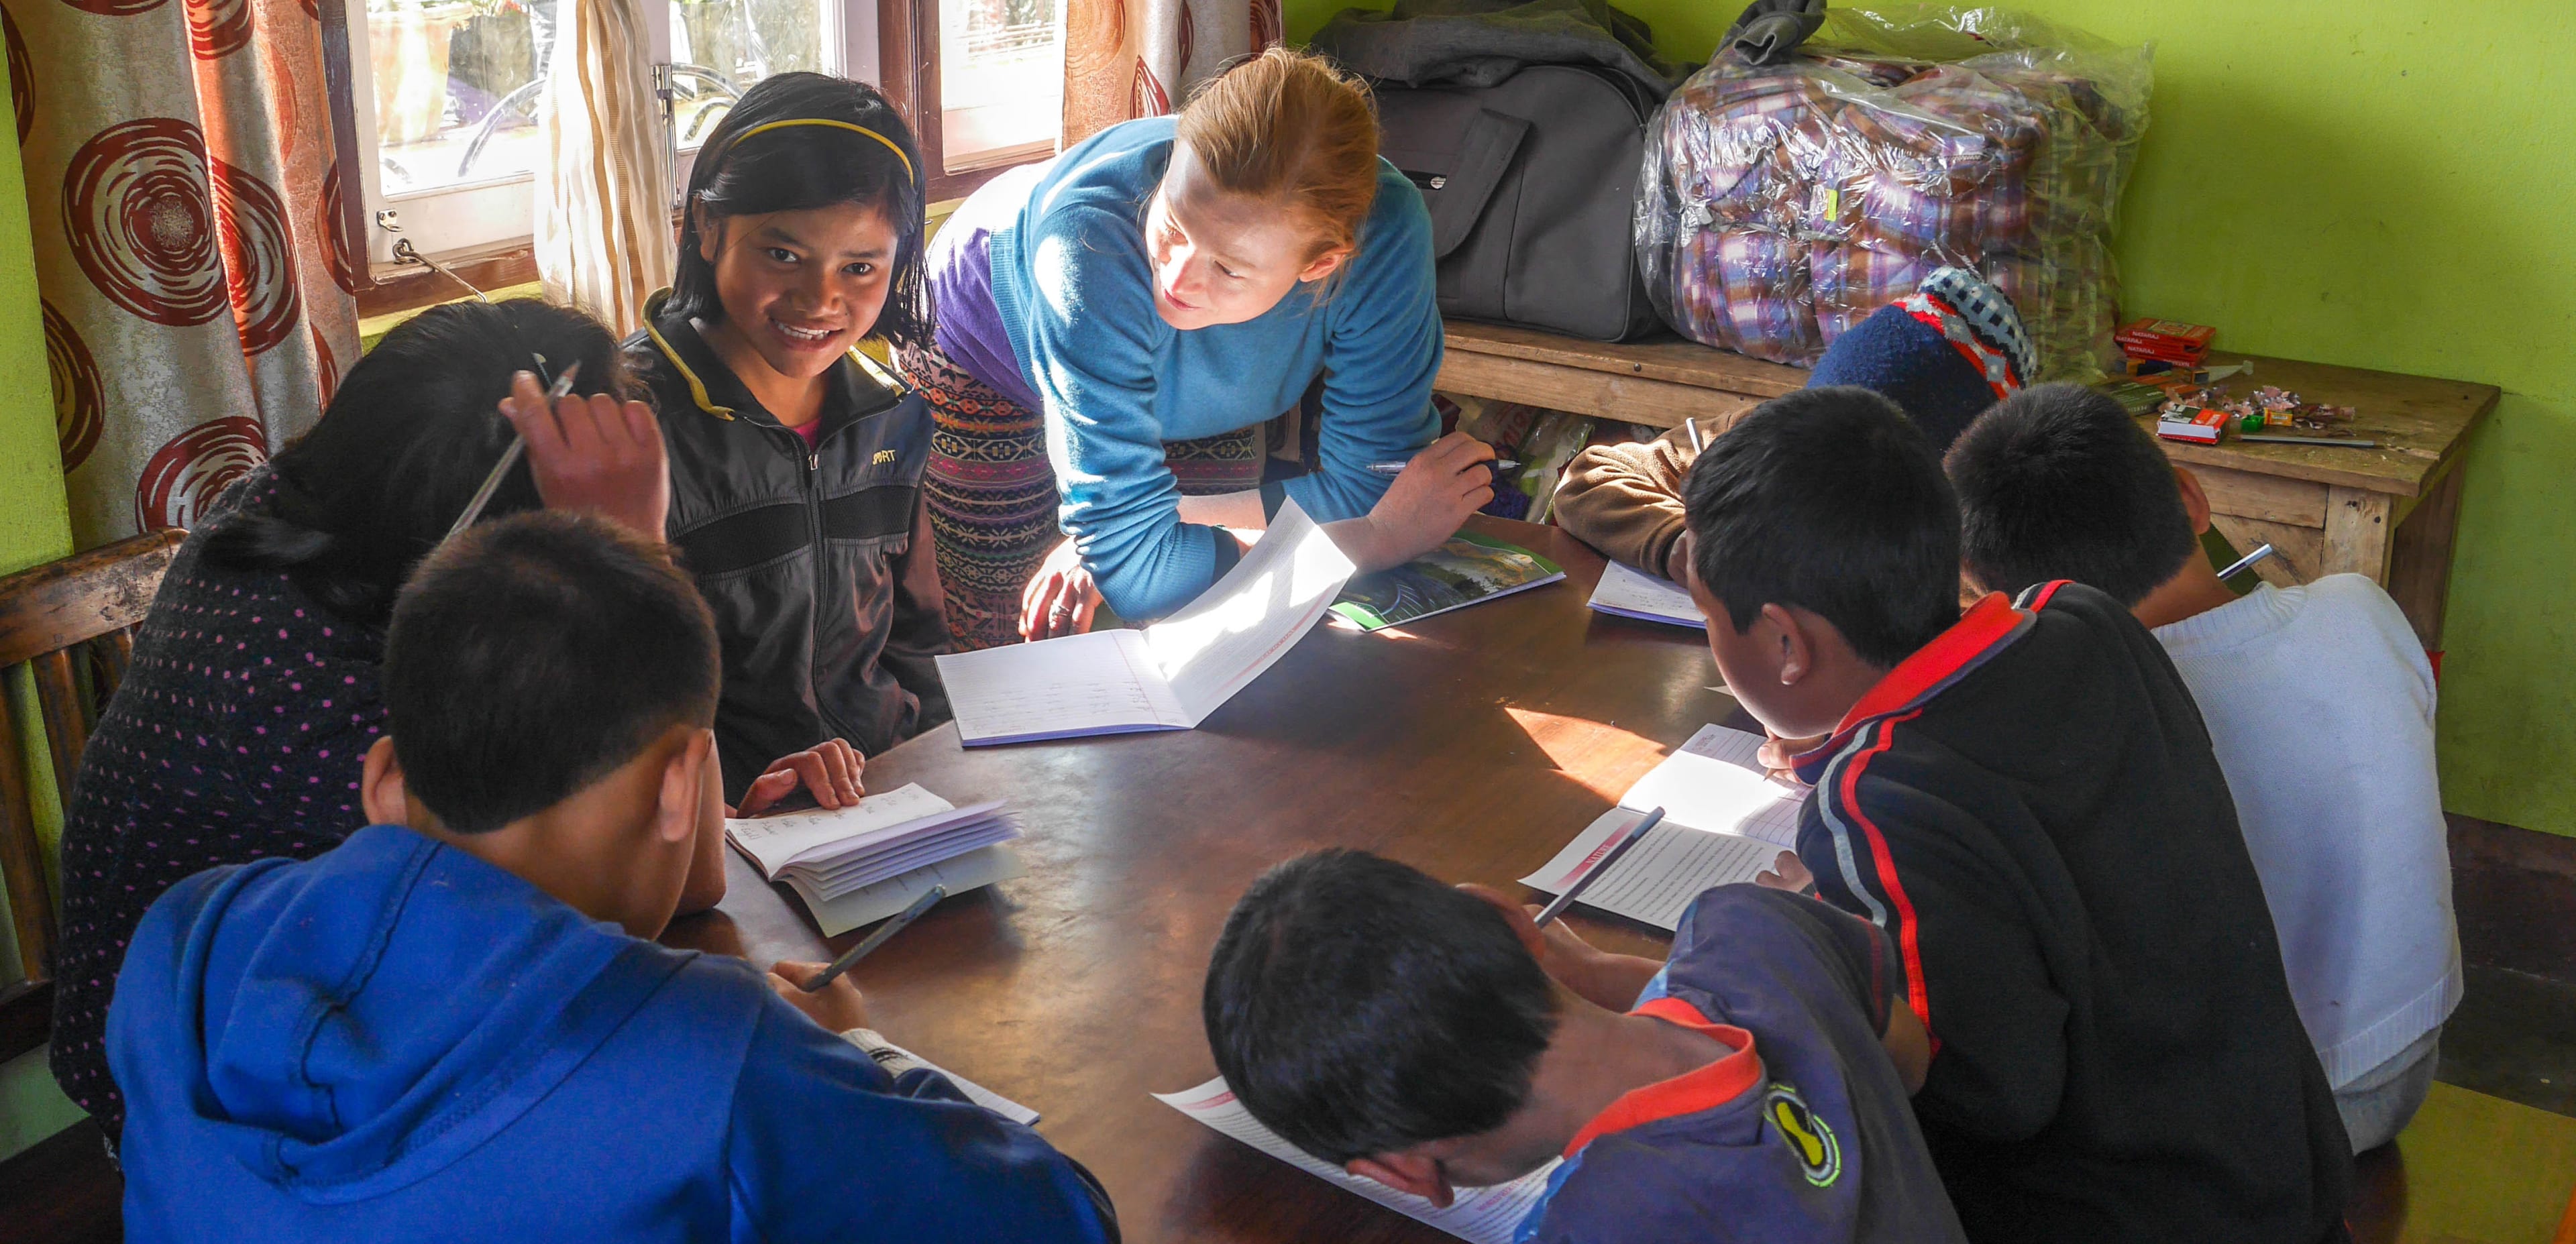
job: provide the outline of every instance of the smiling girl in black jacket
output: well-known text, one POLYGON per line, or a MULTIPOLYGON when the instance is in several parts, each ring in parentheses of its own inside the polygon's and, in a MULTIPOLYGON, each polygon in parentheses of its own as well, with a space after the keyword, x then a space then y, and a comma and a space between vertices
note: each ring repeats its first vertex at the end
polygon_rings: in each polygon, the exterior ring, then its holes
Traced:
POLYGON ((920 160, 911 133, 874 87, 825 75, 798 73, 769 78, 745 94, 704 144, 689 182, 674 289, 648 302, 646 327, 625 343, 635 369, 647 379, 670 451, 672 495, 667 533, 714 613, 723 646, 724 683, 716 721, 727 799, 753 812, 793 787, 798 771, 826 808, 857 797, 859 760, 946 720, 949 710, 932 657, 950 646, 920 487, 932 424, 924 402, 854 347, 865 337, 901 344, 927 330, 919 269, 924 225, 920 160))

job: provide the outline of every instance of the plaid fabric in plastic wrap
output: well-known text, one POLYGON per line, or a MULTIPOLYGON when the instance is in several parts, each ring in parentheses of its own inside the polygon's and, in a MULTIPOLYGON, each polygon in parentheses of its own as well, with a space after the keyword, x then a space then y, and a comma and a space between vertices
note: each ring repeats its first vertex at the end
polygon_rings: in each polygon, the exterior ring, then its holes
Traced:
POLYGON ((2095 343, 2116 321, 2117 285, 2108 245, 2116 202, 2146 125, 2147 54, 2007 10, 1913 6, 1876 13, 1836 8, 1811 48, 1786 65, 1755 68, 1721 56, 1693 75, 1653 120, 1636 218, 1638 258, 1658 307, 1677 332, 1770 361, 1810 364, 1835 337, 1946 265, 1975 270, 2011 297, 2029 329, 2041 379, 2095 375, 2095 343))

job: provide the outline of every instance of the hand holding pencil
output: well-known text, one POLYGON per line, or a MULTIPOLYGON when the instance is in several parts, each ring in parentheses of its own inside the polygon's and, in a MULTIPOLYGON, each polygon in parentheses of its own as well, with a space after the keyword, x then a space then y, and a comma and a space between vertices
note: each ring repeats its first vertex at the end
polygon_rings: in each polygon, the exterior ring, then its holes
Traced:
POLYGON ((670 493, 666 451, 657 420, 645 404, 596 393, 587 397, 567 394, 550 401, 533 373, 521 372, 514 380, 512 395, 500 402, 500 413, 518 429, 538 492, 549 509, 590 511, 620 523, 656 542, 663 540, 670 493))

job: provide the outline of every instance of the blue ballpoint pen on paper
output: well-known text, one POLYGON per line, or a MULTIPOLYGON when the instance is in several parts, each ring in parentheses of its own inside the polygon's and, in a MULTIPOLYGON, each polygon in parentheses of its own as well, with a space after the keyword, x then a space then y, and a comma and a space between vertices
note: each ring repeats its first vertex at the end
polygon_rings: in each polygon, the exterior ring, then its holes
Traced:
POLYGON ((899 914, 887 921, 860 943, 837 958, 801 988, 806 993, 818 992, 946 897, 948 892, 944 885, 935 885, 899 914))
POLYGON ((1613 865, 1650 830, 1665 817, 1665 809, 1659 806, 1645 813, 1600 855, 1592 867, 1569 885, 1534 918, 1534 926, 1543 927, 1556 918, 1613 865))
MULTIPOLYGON (((1367 465, 1366 469, 1375 474, 1388 477, 1393 477, 1401 474, 1410 463, 1400 461, 1372 463, 1367 465)), ((1516 469, 1521 465, 1517 460, 1503 459, 1494 459, 1484 464, 1499 472, 1516 469)))

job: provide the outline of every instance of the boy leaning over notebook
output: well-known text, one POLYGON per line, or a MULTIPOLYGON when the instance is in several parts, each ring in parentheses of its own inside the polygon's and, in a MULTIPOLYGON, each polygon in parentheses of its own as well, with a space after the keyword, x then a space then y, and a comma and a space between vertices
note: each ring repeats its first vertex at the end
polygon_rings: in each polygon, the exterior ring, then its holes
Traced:
POLYGON ((1271 870, 1238 901, 1212 956, 1202 1007, 1216 1063, 1236 1097, 1261 1123, 1322 1161, 1445 1206, 1458 1188, 1507 1183, 1564 1157, 1516 1235, 1522 1241, 1646 1244, 1650 1241, 1955 1242, 1962 1238, 1905 1097, 1929 1056, 1922 1030, 1896 993, 1892 946, 1872 927, 1810 899, 1744 884, 1708 890, 1683 917, 1668 962, 1601 953, 1554 924, 1542 935, 1526 912, 1493 893, 1450 888, 1407 866, 1359 851, 1317 851, 1271 870))
POLYGON ((2286 590, 2263 584, 2241 598, 2219 580, 2198 539, 2209 527, 2209 505, 2190 471, 2171 465, 2150 436, 2112 399, 2076 384, 2029 389, 1986 413, 1950 451, 1946 467, 1961 500, 1967 573, 1985 587, 2010 593, 2059 577, 2096 585, 2128 607, 2170 655, 2206 721, 2267 899, 2298 1011, 2317 1049, 2355 1152, 2389 1142, 2428 1095, 2442 1025, 2461 997, 2463 981, 2435 756, 2433 672, 2414 630, 2388 593, 2361 574, 2335 574, 2286 590))
POLYGON ((1775 398, 1719 438, 1695 463, 1686 494, 1695 550, 1690 589, 1709 621, 1709 644, 1729 691, 1777 737, 1829 736, 1795 762, 1813 790, 1802 812, 1798 854, 1828 901, 1869 920, 1888 935, 1907 1005, 1928 1029, 1934 1054, 1915 1109, 1970 1239, 2309 1243, 2341 1237, 2351 1158, 2330 1091, 2292 1003, 2273 926, 2221 772, 2188 691, 2155 641, 2118 602, 2087 586, 2055 583, 1959 609, 1959 510, 1927 438, 1882 396, 1840 387, 1775 398))
POLYGON ((361 795, 374 824, 312 861, 269 859, 194 875, 154 903, 130 944, 108 1021, 109 1064, 127 1099, 125 1221, 129 1240, 314 1241, 988 1240, 1099 1241, 1116 1236, 1105 1198, 1088 1174, 1031 1132, 968 1103, 943 1075, 905 1062, 870 1031, 846 981, 810 997, 791 987, 816 965, 785 965, 766 980, 739 961, 666 950, 648 941, 671 918, 701 822, 719 813, 711 726, 718 687, 717 640, 704 603, 659 548, 597 520, 547 511, 474 527, 425 561, 394 606, 383 668, 390 734, 366 755, 361 795))

